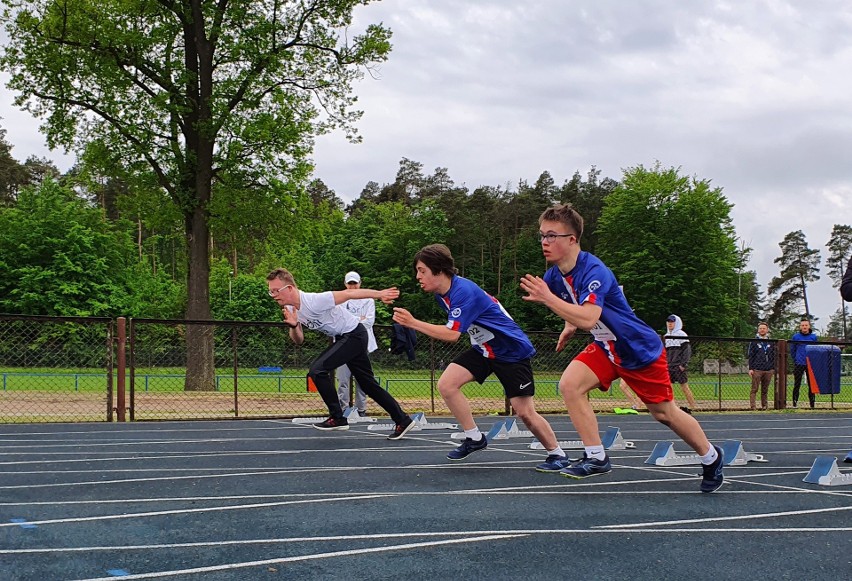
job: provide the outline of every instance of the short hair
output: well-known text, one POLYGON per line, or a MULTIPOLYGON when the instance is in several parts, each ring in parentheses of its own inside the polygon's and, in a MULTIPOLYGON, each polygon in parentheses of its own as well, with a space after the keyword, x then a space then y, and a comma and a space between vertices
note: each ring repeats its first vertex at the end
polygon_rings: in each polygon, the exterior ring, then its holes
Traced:
POLYGON ((759 321, 758 326, 758 327, 762 325, 765 326, 769 327, 768 323, 765 321, 759 321))
POLYGON ((432 244, 424 247, 414 255, 413 262, 413 266, 416 272, 418 262, 422 262, 434 275, 441 273, 451 277, 459 273, 454 265, 454 261, 451 253, 448 247, 443 244, 432 244))
POLYGON ((292 285, 295 287, 297 286, 293 276, 287 269, 283 268, 276 268, 269 273, 266 278, 267 281, 278 279, 285 283, 285 285, 292 285))
POLYGON ((569 227, 576 236, 578 241, 582 237, 584 226, 584 219, 570 203, 564 204, 555 204, 544 211, 539 218, 539 225, 544 221, 552 221, 561 223, 569 227))

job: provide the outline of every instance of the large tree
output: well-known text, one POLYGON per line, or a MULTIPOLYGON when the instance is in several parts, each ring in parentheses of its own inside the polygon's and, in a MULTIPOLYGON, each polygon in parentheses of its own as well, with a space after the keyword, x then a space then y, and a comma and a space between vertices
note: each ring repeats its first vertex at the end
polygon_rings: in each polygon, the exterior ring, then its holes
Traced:
POLYGON ((663 169, 658 162, 651 170, 641 166, 625 169, 621 183, 606 196, 602 214, 598 222, 598 254, 613 271, 624 289, 630 303, 640 317, 662 331, 666 316, 673 313, 681 316, 689 333, 699 335, 730 334, 737 326, 738 275, 742 267, 742 253, 738 251, 730 214, 731 206, 719 188, 713 188, 708 181, 679 175, 678 168, 663 169))
POLYGON ((816 249, 810 249, 804 233, 800 230, 787 234, 779 244, 782 254, 773 261, 781 267, 781 273, 772 279, 768 285, 767 292, 774 297, 770 317, 770 327, 781 328, 786 326, 798 316, 803 315, 810 318, 810 312, 807 291, 807 284, 819 279, 820 252, 816 249), (803 307, 804 314, 796 309, 803 307))
MULTIPOLYGON (((833 227, 830 238, 826 245, 829 251, 829 256, 826 261, 827 273, 832 280, 834 288, 839 288, 845 269, 852 254, 852 226, 836 224, 833 227)), ((841 296, 839 313, 842 325, 841 326, 843 332, 840 336, 845 338, 847 329, 846 310, 842 297, 841 296)))
MULTIPOLYGON (((19 93, 16 103, 46 121, 43 126, 49 145, 81 148, 87 141, 98 139, 123 156, 124 165, 151 172, 183 214, 189 257, 187 319, 209 320, 209 211, 217 179, 264 172, 286 179, 294 170, 301 177, 315 134, 340 126, 353 138, 358 112, 353 110, 352 84, 368 66, 384 60, 390 50, 389 29, 370 24, 362 34, 349 34, 353 9, 369 0, 256 0, 248 3, 229 0, 128 0, 119 3, 100 0, 6 0, 4 12, 8 42, 0 55, 0 65, 12 75, 8 86, 19 93)), ((211 327, 191 325, 187 333, 187 389, 215 389, 211 327)), ((235 195, 240 190, 230 183, 223 195, 235 195)))

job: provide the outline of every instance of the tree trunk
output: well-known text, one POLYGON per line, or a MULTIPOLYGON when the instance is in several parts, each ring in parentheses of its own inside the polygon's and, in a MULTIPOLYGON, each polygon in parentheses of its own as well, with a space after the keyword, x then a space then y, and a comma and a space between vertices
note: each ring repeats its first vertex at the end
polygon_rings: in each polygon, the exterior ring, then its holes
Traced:
MULTIPOLYGON (((208 244, 209 240, 205 208, 196 207, 187 221, 187 240, 189 253, 188 276, 188 299, 186 317, 191 320, 210 320, 209 287, 209 255, 208 244)), ((186 329, 187 355, 185 391, 215 391, 214 343, 214 327, 210 325, 188 324, 186 329)))

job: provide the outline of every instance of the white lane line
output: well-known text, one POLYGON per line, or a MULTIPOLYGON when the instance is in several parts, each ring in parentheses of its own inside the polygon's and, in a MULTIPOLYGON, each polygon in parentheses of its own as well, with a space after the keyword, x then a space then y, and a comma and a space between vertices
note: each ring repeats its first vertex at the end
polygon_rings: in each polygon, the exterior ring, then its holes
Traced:
POLYGON ((603 525, 597 526, 594 528, 611 529, 618 529, 642 527, 670 526, 674 525, 702 523, 769 518, 775 518, 789 516, 796 516, 852 510, 852 506, 846 507, 838 507, 769 513, 748 514, 736 516, 714 517, 665 521, 647 522, 613 525, 603 525))
MULTIPOLYGON (((194 568, 122 576, 121 579, 146 579, 182 575, 224 571, 267 565, 281 564, 358 555, 423 548, 428 548, 446 545, 508 539, 524 536, 524 535, 497 534, 485 536, 398 545, 341 551, 291 557, 279 558, 194 568)), ((116 577, 92 578, 83 581, 115 581, 116 577)))
POLYGON ((704 533, 734 532, 739 533, 801 533, 806 532, 817 533, 852 532, 852 527, 846 527, 748 528, 686 528, 670 529, 643 528, 614 530, 590 529, 514 530, 492 531, 462 531, 391 533, 364 535, 346 535, 256 539, 158 544, 79 547, 64 547, 21 549, 0 549, 0 554, 25 554, 68 553, 102 551, 123 551, 173 549, 183 549, 253 545, 369 540, 440 537, 455 537, 475 535, 495 535, 502 538, 506 535, 518 536, 584 534, 596 535, 609 534, 634 534, 639 532, 656 534, 693 532, 704 533))
MULTIPOLYGON (((341 501, 383 498, 392 498, 395 494, 390 493, 386 494, 375 494, 359 496, 319 499, 309 499, 262 503, 258 503, 235 505, 200 508, 170 510, 95 516, 89 517, 80 517, 34 521, 27 521, 27 524, 38 525, 100 521, 129 519, 136 518, 143 518, 168 515, 215 512, 252 509, 291 505, 328 503, 341 501)), ((19 522, 0 523, 0 528, 4 528, 20 526, 19 522)))

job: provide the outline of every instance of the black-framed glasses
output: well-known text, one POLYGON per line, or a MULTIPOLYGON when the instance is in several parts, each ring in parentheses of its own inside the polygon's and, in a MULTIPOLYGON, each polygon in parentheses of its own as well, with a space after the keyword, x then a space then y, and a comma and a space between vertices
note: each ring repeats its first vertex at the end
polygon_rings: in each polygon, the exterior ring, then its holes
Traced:
POLYGON ((568 234, 544 233, 538 232, 538 239, 540 243, 546 241, 549 245, 555 242, 557 238, 570 237, 577 237, 573 234, 568 234))
POLYGON ((274 289, 269 289, 267 294, 271 297, 275 297, 283 290, 287 288, 293 286, 291 285, 285 285, 285 286, 274 289))

